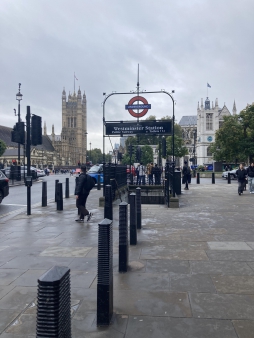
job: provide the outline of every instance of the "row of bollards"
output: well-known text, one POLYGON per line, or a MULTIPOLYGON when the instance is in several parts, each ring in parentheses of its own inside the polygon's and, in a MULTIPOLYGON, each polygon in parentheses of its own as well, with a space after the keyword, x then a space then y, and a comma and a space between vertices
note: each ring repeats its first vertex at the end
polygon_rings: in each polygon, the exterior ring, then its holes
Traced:
MULTIPOLYGON (((59 180, 55 180, 55 201, 57 204, 57 210, 59 211, 63 210, 63 194, 62 183, 59 183, 59 180)), ((42 182, 42 207, 46 207, 47 205, 47 182, 42 182)), ((66 178, 65 191, 65 198, 69 198, 69 178, 66 178)))
MULTIPOLYGON (((201 173, 197 172, 196 177, 196 184, 200 184, 200 174, 201 173)), ((212 173, 212 184, 215 184, 215 173, 212 173)))
MULTIPOLYGON (((36 337, 71 337, 71 314, 70 291, 70 269, 66 267, 59 267, 55 266, 38 279, 38 296, 37 319, 36 337)), ((104 215, 112 218, 106 218, 98 224, 98 250, 97 283, 97 326, 110 325, 113 314, 113 229, 112 225, 113 221, 113 214, 112 187, 109 185, 105 187, 105 206, 104 215)), ((119 272, 127 272, 128 268, 128 258, 129 254, 128 249, 129 244, 128 231, 128 203, 122 201, 119 206, 119 272)), ((137 245, 137 228, 141 230, 141 189, 139 186, 134 193, 130 194, 129 198, 130 206, 130 245, 137 245)), ((56 182, 56 196, 57 207, 61 207, 62 193, 62 183, 56 182)), ((43 183, 44 197, 47 192, 47 185, 43 183)))

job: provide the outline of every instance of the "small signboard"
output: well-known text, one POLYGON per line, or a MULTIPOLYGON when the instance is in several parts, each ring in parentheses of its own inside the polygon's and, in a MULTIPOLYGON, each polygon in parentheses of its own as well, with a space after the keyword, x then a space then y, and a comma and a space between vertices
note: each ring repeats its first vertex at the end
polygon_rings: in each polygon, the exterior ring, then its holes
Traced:
POLYGON ((121 136, 141 134, 166 135, 172 135, 172 124, 171 120, 144 120, 146 121, 132 122, 127 121, 119 122, 105 122, 106 131, 104 135, 112 136, 116 136, 120 135, 121 136))

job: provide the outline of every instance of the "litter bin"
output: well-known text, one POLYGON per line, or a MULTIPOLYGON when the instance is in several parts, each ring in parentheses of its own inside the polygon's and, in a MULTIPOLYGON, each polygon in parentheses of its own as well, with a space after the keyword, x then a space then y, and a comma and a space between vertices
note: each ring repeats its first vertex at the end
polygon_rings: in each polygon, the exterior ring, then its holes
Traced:
POLYGON ((177 195, 180 195, 181 193, 181 171, 175 170, 174 177, 174 190, 177 195))

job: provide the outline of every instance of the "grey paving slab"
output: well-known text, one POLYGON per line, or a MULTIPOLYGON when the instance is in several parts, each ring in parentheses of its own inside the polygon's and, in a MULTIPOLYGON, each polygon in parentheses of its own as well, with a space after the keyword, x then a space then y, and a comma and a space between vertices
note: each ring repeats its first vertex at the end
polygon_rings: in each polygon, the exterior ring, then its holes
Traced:
POLYGON ((192 318, 166 318, 145 316, 130 316, 127 327, 126 338, 145 338, 143 337, 152 338, 191 338, 237 338, 234 328, 231 322, 227 320, 222 321, 220 320, 203 319, 203 320, 192 318))
MULTIPOLYGON (((38 278, 39 278, 48 270, 46 269, 35 269, 33 270, 27 270, 19 277, 15 280, 14 280, 12 284, 16 286, 21 286, 28 287, 32 286, 33 287, 37 287, 38 283, 38 278)), ((14 268, 13 270, 15 270, 14 268)))
POLYGON ((6 333, 10 333, 16 335, 28 335, 26 336, 32 335, 36 333, 36 315, 32 314, 22 314, 16 319, 14 323, 8 327, 5 331, 6 333))
POLYGON ((0 285, 8 285, 12 283, 14 281, 20 276, 25 273, 26 270, 16 269, 0 269, 0 285))
POLYGON ((254 296, 252 295, 221 294, 199 293, 190 293, 190 300, 193 317, 200 318, 228 319, 254 319, 254 296))
POLYGON ((152 291, 148 292, 141 290, 114 290, 114 309, 117 314, 138 315, 174 317, 191 317, 192 315, 187 293, 179 292, 156 291, 152 291))
POLYGON ((17 257, 7 262, 3 265, 1 266, 2 270, 4 268, 18 268, 22 267, 24 269, 48 269, 55 265, 66 266, 68 266, 73 260, 73 258, 67 257, 46 257, 34 256, 30 255, 30 256, 17 257))
POLYGON ((50 247, 46 249, 42 252, 41 251, 40 256, 59 257, 84 257, 91 251, 92 247, 62 247, 56 246, 58 247, 50 247))
POLYGON ((94 271, 92 272, 97 272, 97 258, 93 257, 94 258, 88 257, 85 257, 81 258, 74 258, 68 267, 72 270, 84 271, 89 272, 94 271))
POLYGON ((17 286, 13 289, 5 296, 0 300, 0 309, 11 309, 19 311, 25 310, 24 309, 36 298, 37 294, 37 288, 33 287, 21 287, 17 286))
POLYGON ((71 286, 77 288, 89 288, 95 279, 97 275, 97 273, 95 272, 88 272, 71 270, 71 286))
POLYGON ((169 274, 170 278, 170 290, 180 292, 180 291, 191 292, 198 292, 215 293, 216 291, 211 278, 209 275, 201 275, 174 274, 170 273, 172 274, 169 274))
POLYGON ((254 337, 254 321, 242 320, 235 320, 232 322, 239 338, 250 338, 254 337))
POLYGON ((7 295, 10 291, 14 289, 15 285, 11 284, 9 285, 0 286, 0 299, 7 295))
POLYGON ((142 249, 142 252, 140 258, 144 260, 145 259, 159 259, 180 260, 208 260, 206 253, 204 250, 173 250, 161 248, 159 246, 157 247, 146 249, 142 249))
POLYGON ((80 313, 76 313, 72 321, 72 333, 74 338, 93 337, 120 338, 125 337, 125 333, 128 320, 128 316, 124 315, 114 315, 112 319, 112 324, 108 327, 97 327, 96 322, 96 313, 85 313, 84 315, 80 313))
POLYGON ((250 294, 254 295, 254 276, 213 276, 212 279, 218 293, 222 293, 241 294, 250 294))
POLYGON ((4 309, 6 310, 0 310, 0 335, 2 331, 19 315, 19 312, 15 310, 8 310, 4 309))
POLYGON ((219 261, 191 261, 189 262, 190 266, 190 269, 192 274, 200 274, 221 275, 234 275, 232 276, 241 275, 239 276, 246 275, 254 275, 254 270, 252 270, 248 264, 244 262, 219 261))
POLYGON ((221 261, 237 261, 250 262, 254 262, 254 250, 238 250, 240 251, 234 250, 228 250, 230 251, 224 250, 209 250, 205 252, 210 260, 221 261))
POLYGON ((252 248, 253 250, 254 248, 254 242, 246 242, 246 244, 252 248))
POLYGON ((155 260, 157 259, 152 260, 148 259, 146 265, 146 272, 155 273, 168 273, 170 272, 182 274, 186 274, 190 273, 190 265, 188 261, 172 260, 165 259, 155 260))
POLYGON ((212 250, 252 250, 252 248, 244 242, 208 242, 209 249, 212 250))

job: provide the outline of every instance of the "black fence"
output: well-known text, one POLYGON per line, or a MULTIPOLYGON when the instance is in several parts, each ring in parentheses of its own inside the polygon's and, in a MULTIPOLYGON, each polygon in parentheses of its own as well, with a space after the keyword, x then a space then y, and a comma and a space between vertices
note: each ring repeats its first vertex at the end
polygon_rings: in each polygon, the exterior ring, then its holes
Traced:
POLYGON ((118 189, 127 185, 127 166, 125 165, 121 165, 109 163, 104 165, 103 170, 104 183, 103 186, 103 194, 105 197, 105 186, 107 185, 111 185, 112 187, 112 196, 113 200, 115 199, 118 189))

